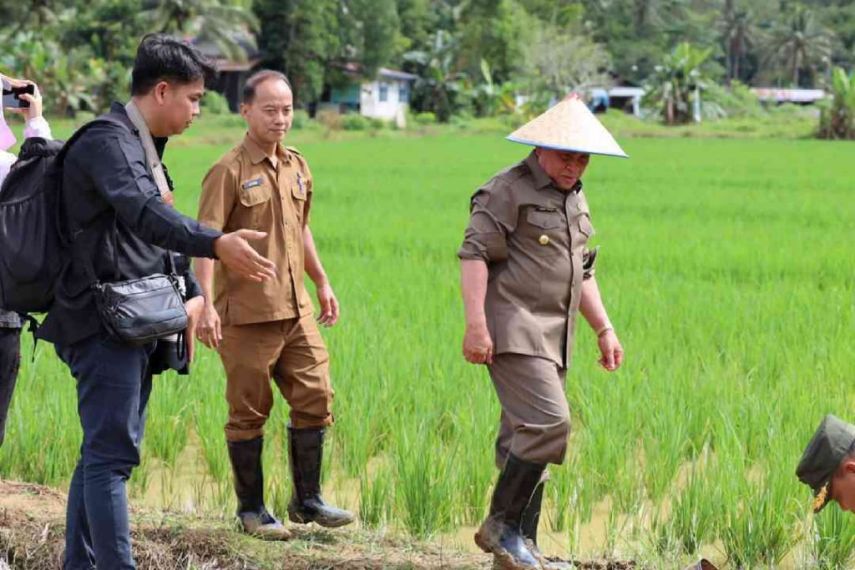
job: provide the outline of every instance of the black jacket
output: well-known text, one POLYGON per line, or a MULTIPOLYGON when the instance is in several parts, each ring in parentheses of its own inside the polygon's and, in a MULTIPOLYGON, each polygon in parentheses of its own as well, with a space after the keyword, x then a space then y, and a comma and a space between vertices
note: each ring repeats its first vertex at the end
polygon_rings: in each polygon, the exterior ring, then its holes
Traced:
MULTIPOLYGON (((194 257, 214 258, 213 243, 222 233, 206 227, 163 202, 156 184, 148 172, 142 143, 122 104, 114 103, 110 112, 128 127, 107 123, 91 127, 68 151, 63 164, 61 217, 73 238, 69 263, 63 272, 57 285, 54 303, 38 333, 40 338, 62 345, 70 345, 100 332, 102 327, 91 288, 93 271, 98 280, 108 282, 139 278, 167 271, 166 249, 194 257)), ((198 288, 188 267, 188 294, 198 293, 198 288)), ((158 154, 162 156, 167 140, 155 138, 158 154)))

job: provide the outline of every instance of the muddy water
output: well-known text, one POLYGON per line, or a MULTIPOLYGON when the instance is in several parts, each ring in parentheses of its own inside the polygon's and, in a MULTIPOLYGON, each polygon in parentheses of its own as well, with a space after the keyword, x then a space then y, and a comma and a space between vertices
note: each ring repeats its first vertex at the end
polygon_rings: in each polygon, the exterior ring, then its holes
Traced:
POLYGON ((221 494, 221 488, 210 474, 204 457, 199 439, 195 432, 191 430, 185 447, 175 460, 175 466, 169 466, 155 459, 150 460, 144 488, 139 487, 143 484, 131 486, 130 493, 132 502, 148 508, 184 512, 208 512, 220 510, 215 507, 217 497, 221 494))
MULTIPOLYGON (((638 551, 630 544, 639 541, 637 536, 628 536, 638 522, 626 515, 617 516, 613 522, 616 529, 613 547, 609 553, 607 546, 610 541, 609 532, 612 504, 611 500, 607 498, 594 506, 590 521, 575 528, 568 528, 562 531, 551 531, 549 522, 542 518, 538 534, 538 542, 541 549, 547 556, 568 559, 574 558, 591 559, 609 558, 614 559, 636 559, 638 551)), ((467 552, 481 552, 472 540, 477 527, 462 527, 453 532, 437 538, 449 545, 467 552)), ((546 502, 543 509, 544 516, 552 510, 550 503, 546 502)))
MULTIPOLYGON (((175 466, 167 465, 155 459, 150 459, 148 465, 143 465, 140 469, 147 469, 146 482, 131 486, 131 499, 134 504, 153 509, 187 512, 218 514, 225 514, 232 511, 234 501, 231 481, 217 482, 210 474, 198 436, 191 430, 185 447, 175 460, 175 466)), ((356 511, 359 505, 359 481, 335 477, 334 481, 324 485, 324 496, 338 506, 356 511)), ((368 471, 373 467, 369 464, 368 471)))
MULTIPOLYGON (((175 468, 153 461, 148 466, 149 473, 144 487, 138 485, 132 494, 132 503, 148 508, 186 512, 207 513, 213 516, 230 516, 233 501, 231 483, 217 483, 209 473, 198 437, 192 431, 188 439, 188 444, 178 457, 175 468)), ((591 521, 557 533, 549 530, 549 522, 542 519, 538 542, 545 555, 566 558, 598 559, 604 557, 615 559, 645 559, 645 549, 650 549, 649 532, 649 504, 634 517, 619 515, 613 522, 617 529, 611 552, 608 552, 611 500, 607 498, 594 506, 591 521)), ((334 476, 324 487, 324 496, 340 507, 357 512, 359 507, 359 481, 334 476)), ((438 546, 464 552, 481 553, 472 539, 477 527, 460 527, 454 531, 436 536, 432 541, 438 546)), ((776 568, 791 570, 804 567, 806 551, 803 545, 799 545, 790 552, 776 568)), ((707 558, 720 568, 727 568, 723 545, 718 543, 704 546, 697 556, 707 558)), ((376 459, 366 467, 369 472, 376 469, 384 460, 376 459)), ((680 485, 685 476, 685 465, 676 479, 680 485)), ((544 513, 552 512, 548 503, 544 507, 544 513)))

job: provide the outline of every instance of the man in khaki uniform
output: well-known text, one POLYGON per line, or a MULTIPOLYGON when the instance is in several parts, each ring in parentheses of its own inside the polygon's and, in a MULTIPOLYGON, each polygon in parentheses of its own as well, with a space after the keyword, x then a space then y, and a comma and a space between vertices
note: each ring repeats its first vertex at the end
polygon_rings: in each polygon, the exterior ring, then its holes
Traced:
POLYGON ((258 251, 277 264, 278 278, 262 282, 248 281, 210 260, 197 259, 197 275, 206 297, 206 308, 199 326, 199 337, 206 345, 217 348, 226 371, 229 418, 225 431, 234 473, 239 517, 246 532, 266 538, 287 539, 290 533, 264 507, 262 462, 263 430, 273 404, 271 377, 290 406, 289 447, 294 490, 288 509, 290 521, 336 527, 351 523, 353 515, 326 504, 319 493, 324 429, 333 422, 331 407, 333 395, 329 374, 329 357, 313 315, 313 305, 303 283, 304 270, 315 283, 321 308, 320 324, 334 326, 339 314, 338 304, 317 253, 308 223, 313 186, 311 173, 304 157, 294 149, 280 145, 292 122, 293 98, 288 81, 282 73, 262 70, 249 78, 244 89, 241 110, 249 129, 242 143, 228 153, 210 170, 204 181, 198 219, 213 228, 249 228, 266 233, 266 238, 255 243, 258 251), (212 279, 216 290, 211 296, 212 279))
POLYGON ((498 568, 529 569, 547 565, 535 544, 547 463, 561 464, 564 460, 571 419, 563 385, 570 362, 577 313, 581 312, 596 333, 604 367, 611 372, 620 366, 624 354, 601 300, 594 273, 595 252, 586 246, 594 231, 581 180, 591 154, 626 155, 579 99, 570 97, 512 134, 508 139, 537 147, 525 159, 497 175, 475 193, 471 202, 471 219, 458 255, 461 259, 462 287, 467 322, 463 350, 468 362, 487 365, 502 407, 495 457, 501 473, 493 493, 490 514, 474 538, 484 552, 493 552, 498 568))

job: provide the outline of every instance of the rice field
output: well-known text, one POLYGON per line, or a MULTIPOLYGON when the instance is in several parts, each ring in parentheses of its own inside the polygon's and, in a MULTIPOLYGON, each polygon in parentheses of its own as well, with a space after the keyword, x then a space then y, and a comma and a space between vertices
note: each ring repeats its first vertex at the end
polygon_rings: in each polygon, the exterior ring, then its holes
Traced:
MULTIPOLYGON (((630 139, 622 141, 632 160, 593 158, 584 181, 601 250, 598 264, 599 284, 628 357, 623 368, 612 376, 598 369, 594 335, 582 326, 566 388, 575 424, 567 463, 552 469, 545 511, 547 552, 632 558, 666 568, 702 554, 729 567, 848 567, 855 552, 855 524, 832 505, 815 522, 809 513, 810 495, 793 474, 804 445, 825 412, 855 420, 855 182, 855 144, 796 140, 630 139)), ((334 142, 296 138, 314 173, 313 232, 343 309, 341 323, 325 333, 332 356, 336 401, 326 472, 327 493, 359 513, 361 525, 463 544, 484 515, 494 477, 493 446, 499 411, 486 370, 467 364, 460 354, 463 325, 456 253, 467 217, 469 194, 497 170, 525 156, 526 148, 503 141, 500 136, 447 133, 424 138, 370 137, 334 142)), ((135 501, 228 516, 234 508, 223 428, 226 419, 225 380, 217 355, 204 349, 189 378, 167 375, 157 380, 149 411, 143 462, 129 486, 135 501)), ((0 460, 0 477, 65 486, 72 472, 80 440, 73 381, 48 344, 25 342, 23 367, 0 460)), ((235 127, 194 143, 171 145, 165 158, 178 185, 177 206, 194 215, 200 182, 208 167, 243 134, 235 127)), ((282 514, 290 494, 286 447, 287 406, 279 399, 267 428, 265 461, 268 504, 282 514)))

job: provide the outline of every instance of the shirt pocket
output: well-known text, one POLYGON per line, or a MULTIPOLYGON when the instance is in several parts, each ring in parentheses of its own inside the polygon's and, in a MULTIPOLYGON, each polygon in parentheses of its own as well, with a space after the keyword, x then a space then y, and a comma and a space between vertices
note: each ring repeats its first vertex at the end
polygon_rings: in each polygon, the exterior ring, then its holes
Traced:
POLYGON ((268 218, 270 214, 270 203, 272 195, 272 189, 267 184, 250 188, 241 188, 239 195, 239 201, 242 207, 240 226, 256 229, 264 229, 272 223, 268 218))
POLYGON ((595 231, 591 221, 590 214, 584 211, 577 217, 578 230, 584 237, 587 242, 588 237, 589 238, 594 235, 595 231))
POLYGON ((298 181, 296 180, 292 182, 291 189, 291 194, 297 220, 301 224, 303 223, 304 219, 307 196, 305 181, 298 181))
POLYGON ((568 250, 567 223, 563 212, 556 208, 539 207, 535 206, 528 209, 525 213, 525 224, 522 229, 520 237, 524 240, 521 245, 530 255, 541 259, 554 257, 568 250))
POLYGON ((560 211, 556 210, 539 209, 535 208, 528 211, 526 218, 527 222, 531 225, 541 229, 553 229, 562 227, 563 223, 563 218, 560 211))

